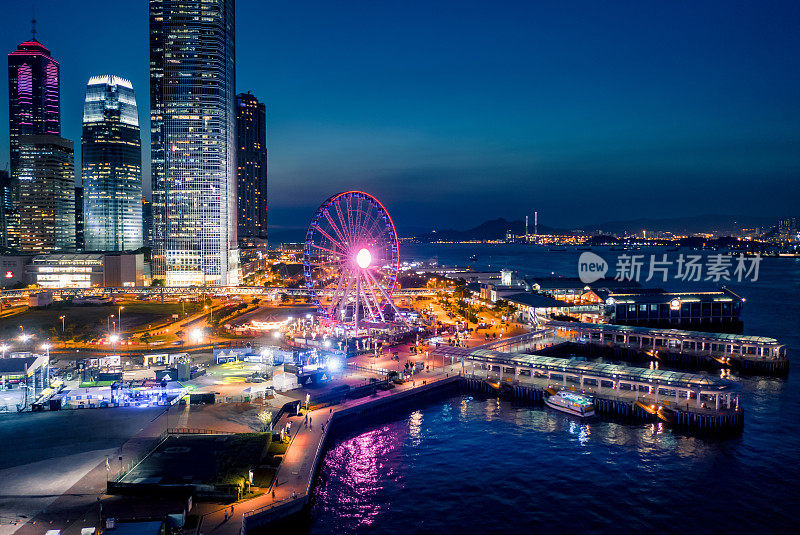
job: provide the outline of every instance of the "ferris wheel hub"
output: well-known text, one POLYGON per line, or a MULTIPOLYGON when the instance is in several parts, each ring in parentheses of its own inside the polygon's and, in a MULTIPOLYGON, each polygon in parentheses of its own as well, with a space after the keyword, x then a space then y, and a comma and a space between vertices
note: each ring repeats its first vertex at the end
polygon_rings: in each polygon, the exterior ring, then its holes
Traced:
POLYGON ((356 262, 358 266, 362 269, 367 269, 370 265, 372 260, 372 256, 369 250, 365 248, 361 248, 358 252, 356 256, 356 262))

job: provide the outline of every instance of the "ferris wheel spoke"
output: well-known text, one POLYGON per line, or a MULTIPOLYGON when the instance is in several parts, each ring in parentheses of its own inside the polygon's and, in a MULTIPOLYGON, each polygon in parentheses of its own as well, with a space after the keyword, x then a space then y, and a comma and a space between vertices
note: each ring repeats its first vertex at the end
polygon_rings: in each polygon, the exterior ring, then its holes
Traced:
POLYGON ((342 252, 338 251, 336 251, 323 247, 316 244, 311 243, 310 246, 330 253, 338 256, 342 255, 342 252))
MULTIPOLYGON (((340 279, 340 283, 346 281, 344 291, 340 291, 337 287, 337 293, 332 297, 330 306, 328 316, 338 321, 341 321, 341 315, 339 315, 340 305, 345 298, 349 295, 352 281, 352 277, 350 272, 346 267, 342 272, 340 279)), ((346 303, 344 303, 345 307, 346 303)))
POLYGON ((337 240, 332 237, 324 230, 317 224, 316 230, 326 237, 330 241, 333 246, 340 248, 343 254, 346 250, 345 247, 337 240))
POLYGON ((334 205, 337 213, 338 219, 343 230, 345 230, 345 234, 347 234, 349 242, 352 242, 352 236, 349 232, 349 229, 346 223, 346 220, 342 214, 341 207, 339 202, 335 202, 334 205))
POLYGON ((368 286, 369 293, 375 305, 377 311, 380 316, 381 321, 385 322, 385 318, 383 312, 383 308, 381 305, 381 301, 375 291, 375 287, 372 285, 375 281, 367 271, 366 276, 372 283, 370 284, 368 286))
POLYGON ((347 274, 347 269, 341 271, 337 285, 336 289, 331 297, 331 303, 327 310, 330 317, 331 312, 334 311, 338 303, 341 299, 342 291, 342 286, 346 278, 347 274))
MULTIPOLYGON (((377 317, 372 309, 372 305, 369 300, 367 294, 367 289, 364 284, 361 284, 360 290, 363 301, 367 310, 373 321, 377 321, 377 317)), ((366 279, 366 276, 362 274, 357 274, 357 277, 361 277, 366 279)), ((366 272, 366 270, 363 271, 366 272)))
MULTIPOLYGON (((346 250, 345 243, 346 245, 348 241, 334 222, 329 210, 325 210, 325 216, 331 225, 333 229, 339 238, 340 242, 340 247, 343 251, 346 250)), ((337 240, 331 240, 335 242, 337 240)))
POLYGON ((353 227, 353 208, 351 202, 352 198, 348 196, 345 201, 347 208, 347 224, 348 228, 352 231, 353 227))
MULTIPOLYGON (((399 312, 397 308, 394 303, 384 289, 380 286, 378 288, 381 293, 386 300, 388 304, 393 310, 395 314, 395 318, 400 317, 405 325, 410 327, 408 322, 399 312)), ((391 292, 394 288, 389 288, 391 292)))
POLYGON ((379 213, 375 220, 373 220, 369 227, 364 227, 367 229, 364 233, 364 237, 367 238, 372 239, 377 242, 380 237, 380 232, 376 235, 372 233, 376 230, 380 231, 380 227, 375 226, 382 220, 379 213))

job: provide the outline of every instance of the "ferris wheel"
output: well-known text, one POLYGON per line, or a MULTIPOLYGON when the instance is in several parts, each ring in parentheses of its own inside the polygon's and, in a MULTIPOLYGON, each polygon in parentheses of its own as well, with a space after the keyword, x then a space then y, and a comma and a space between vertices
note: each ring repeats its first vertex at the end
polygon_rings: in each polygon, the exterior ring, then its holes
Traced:
POLYGON ((338 324, 353 325, 357 331, 360 323, 400 321, 399 314, 391 299, 396 286, 399 267, 398 240, 394 224, 387 210, 374 196, 360 191, 348 191, 333 196, 324 202, 316 212, 308 228, 304 248, 304 271, 306 286, 320 314, 338 324))

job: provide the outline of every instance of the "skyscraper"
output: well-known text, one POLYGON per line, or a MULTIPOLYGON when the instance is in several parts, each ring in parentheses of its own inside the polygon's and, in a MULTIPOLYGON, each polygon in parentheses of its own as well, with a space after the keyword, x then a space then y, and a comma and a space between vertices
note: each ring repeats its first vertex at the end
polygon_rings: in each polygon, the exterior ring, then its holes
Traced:
POLYGON ((148 247, 152 247, 153 240, 152 235, 152 223, 153 219, 152 210, 152 203, 143 197, 142 200, 142 216, 143 238, 144 245, 148 247))
POLYGON ((235 96, 234 45, 234 0, 150 0, 150 68, 153 207, 153 278, 164 278, 167 285, 238 284, 240 273, 236 232, 235 96))
POLYGON ((19 249, 24 252, 33 253, 47 253, 74 250, 76 244, 74 162, 73 142, 55 135, 24 135, 19 137, 19 156, 18 179, 19 199, 18 206, 20 226, 19 249))
POLYGON ((18 45, 17 49, 8 55, 9 105, 10 161, 13 201, 14 206, 7 214, 7 226, 3 229, 9 246, 15 247, 19 246, 20 221, 16 205, 19 197, 20 136, 46 134, 60 135, 60 72, 59 63, 50 56, 50 51, 35 39, 35 25, 31 39, 18 45))
POLYGON ((238 238, 267 238, 267 158, 266 135, 266 114, 265 105, 257 100, 258 99, 249 92, 236 95, 238 214, 238 238))
POLYGON ((137 107, 134 92, 130 81, 113 75, 91 76, 87 86, 84 106, 82 140, 82 177, 85 190, 85 250, 90 251, 131 251, 143 246, 142 223, 142 209, 141 146, 137 107))
POLYGON ((8 171, 0 170, 0 221, 3 231, 0 235, 0 247, 8 247, 7 237, 5 230, 7 227, 9 214, 11 213, 14 207, 13 203, 12 186, 10 175, 8 171))
POLYGON ((77 251, 83 251, 85 247, 85 229, 84 206, 84 187, 75 186, 75 211, 76 245, 75 247, 77 251))

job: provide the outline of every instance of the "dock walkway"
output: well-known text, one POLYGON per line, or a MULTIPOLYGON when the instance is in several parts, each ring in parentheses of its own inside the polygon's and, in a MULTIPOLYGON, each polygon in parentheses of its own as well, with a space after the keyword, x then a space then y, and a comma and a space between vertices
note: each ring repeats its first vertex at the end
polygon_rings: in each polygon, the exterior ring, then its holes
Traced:
POLYGON ((458 375, 441 370, 423 372, 414 379, 387 391, 378 390, 374 395, 346 401, 335 406, 315 410, 308 413, 309 425, 304 425, 305 417, 299 416, 289 418, 292 429, 291 442, 276 475, 272 489, 263 495, 234 504, 231 516, 231 506, 220 508, 205 514, 198 524, 198 533, 218 535, 239 535, 299 511, 308 503, 315 476, 332 422, 347 417, 356 417, 388 403, 393 403, 459 381, 458 375), (226 521, 225 514, 227 510, 229 516, 226 521))

